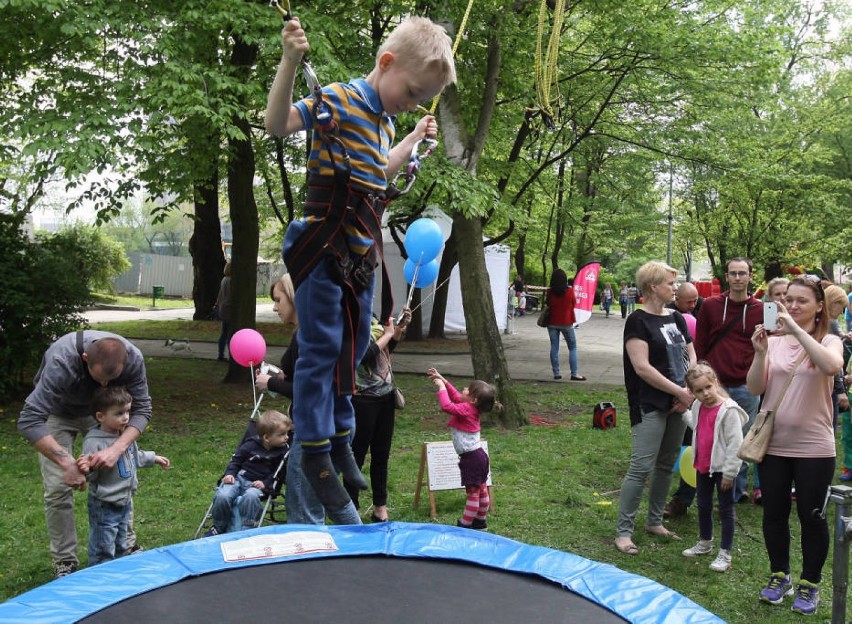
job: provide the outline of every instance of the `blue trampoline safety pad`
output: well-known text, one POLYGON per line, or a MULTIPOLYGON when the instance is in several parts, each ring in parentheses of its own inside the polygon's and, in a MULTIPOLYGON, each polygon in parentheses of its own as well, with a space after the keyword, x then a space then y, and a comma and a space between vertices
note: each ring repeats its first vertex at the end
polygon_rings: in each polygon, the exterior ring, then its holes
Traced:
MULTIPOLYGON (((153 595, 158 589, 214 573, 293 561, 385 556, 413 560, 419 559, 465 563, 520 575, 532 575, 561 587, 567 601, 575 594, 630 622, 653 623, 718 623, 722 620, 682 595, 652 580, 568 553, 521 543, 494 534, 440 525, 390 522, 358 526, 334 526, 278 525, 191 541, 155 549, 82 570, 37 588, 0 604, 0 623, 60 623, 75 622, 129 599, 147 594, 153 595), (227 550, 239 541, 285 540, 303 536, 312 537, 332 544, 333 548, 311 552, 279 555, 273 550, 264 550, 266 558, 226 561, 226 552, 232 559, 234 550, 227 550)), ((298 595, 291 595, 287 602, 298 601, 298 595)), ((518 593, 514 599, 523 601, 524 593, 518 593)), ((432 609, 441 601, 437 599, 428 606, 432 609)), ((439 617, 433 621, 451 621, 439 617)), ((237 599, 234 593, 227 601, 237 599)))

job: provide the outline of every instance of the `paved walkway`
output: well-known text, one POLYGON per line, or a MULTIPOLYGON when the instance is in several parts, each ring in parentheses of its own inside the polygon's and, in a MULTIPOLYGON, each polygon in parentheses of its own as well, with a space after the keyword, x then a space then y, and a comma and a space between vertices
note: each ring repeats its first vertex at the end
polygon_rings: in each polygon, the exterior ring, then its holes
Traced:
MULTIPOLYGON (((597 310, 589 320, 576 330, 580 373, 587 377, 590 385, 623 385, 622 346, 623 320, 617 315, 607 319, 597 310)), ((536 326, 537 313, 515 318, 510 333, 500 334, 512 378, 516 380, 530 380, 574 384, 583 383, 569 381, 568 352, 564 342, 560 347, 560 358, 563 377, 561 381, 553 381, 549 358, 550 345, 547 330, 536 326)), ((401 373, 421 373, 433 365, 446 375, 471 377, 473 373, 468 344, 465 335, 449 335, 459 341, 459 347, 445 354, 419 353, 415 343, 410 343, 394 354, 394 370, 401 373)), ((95 310, 85 314, 91 324, 110 321, 192 319, 193 308, 136 311, 112 310, 95 310)), ((158 340, 133 340, 145 355, 155 356, 216 359, 216 347, 214 343, 191 343, 191 351, 174 351, 158 340)), ((270 302, 257 305, 256 320, 263 322, 276 322, 277 318, 270 302)), ((271 362, 279 362, 284 349, 280 347, 270 347, 266 359, 271 362)))

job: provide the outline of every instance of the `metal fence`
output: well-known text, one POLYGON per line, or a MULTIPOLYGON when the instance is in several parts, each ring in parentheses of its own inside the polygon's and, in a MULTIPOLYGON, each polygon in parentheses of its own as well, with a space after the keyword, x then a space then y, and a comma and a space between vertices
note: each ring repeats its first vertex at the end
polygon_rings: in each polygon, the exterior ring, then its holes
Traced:
MULTIPOLYGON (((131 268, 113 280, 113 287, 116 292, 151 295, 154 286, 162 286, 165 296, 192 297, 193 281, 192 257, 186 256, 167 256, 155 254, 136 253, 131 255, 131 268)), ((266 263, 260 262, 257 266, 257 295, 262 296, 268 293, 271 286, 286 270, 283 263, 266 263)))

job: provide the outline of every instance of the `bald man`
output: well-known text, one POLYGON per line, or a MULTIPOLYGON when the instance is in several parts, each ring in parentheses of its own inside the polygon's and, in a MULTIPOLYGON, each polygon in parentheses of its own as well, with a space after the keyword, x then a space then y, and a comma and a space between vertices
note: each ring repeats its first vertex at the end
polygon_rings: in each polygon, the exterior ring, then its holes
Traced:
POLYGON ((668 308, 677 310, 684 314, 689 313, 697 318, 703 299, 699 296, 698 291, 694 284, 690 282, 683 282, 678 287, 675 300, 672 304, 667 305, 668 308))
MULTIPOLYGON (((65 334, 47 349, 34 381, 34 389, 27 398, 18 420, 18 430, 38 452, 44 486, 44 504, 55 576, 60 577, 74 572, 79 564, 77 556, 77 536, 73 503, 73 490, 86 490, 86 479, 76 464, 73 447, 76 438, 85 436, 88 430, 97 423, 90 409, 90 403, 95 390, 103 386, 125 386, 132 397, 130 421, 124 432, 112 446, 93 455, 90 461, 92 468, 113 467, 124 452, 139 436, 149 423, 152 411, 143 356, 137 347, 121 336, 103 331, 86 330, 65 334)), ((135 546, 135 538, 128 545, 135 546)))

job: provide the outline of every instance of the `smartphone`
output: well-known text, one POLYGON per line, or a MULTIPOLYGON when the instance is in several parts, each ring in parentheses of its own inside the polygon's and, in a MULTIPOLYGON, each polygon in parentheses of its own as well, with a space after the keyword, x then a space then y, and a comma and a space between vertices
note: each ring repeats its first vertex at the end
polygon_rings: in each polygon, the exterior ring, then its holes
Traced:
POLYGON ((763 302, 763 321, 764 329, 768 331, 773 331, 777 330, 777 304, 774 302, 763 302))

